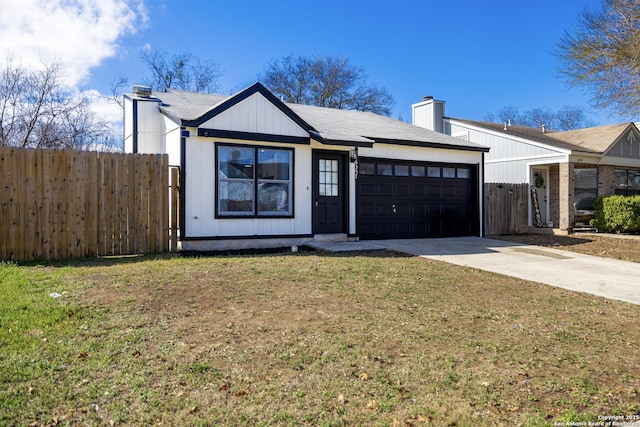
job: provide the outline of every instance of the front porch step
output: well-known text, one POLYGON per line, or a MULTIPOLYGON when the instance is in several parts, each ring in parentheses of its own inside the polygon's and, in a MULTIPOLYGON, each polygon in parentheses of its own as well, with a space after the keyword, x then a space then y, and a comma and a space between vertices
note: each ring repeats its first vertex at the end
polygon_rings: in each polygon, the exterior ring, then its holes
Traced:
POLYGON ((333 233, 331 234, 318 234, 314 235, 314 241, 319 242, 347 242, 348 238, 347 234, 343 233, 333 233))

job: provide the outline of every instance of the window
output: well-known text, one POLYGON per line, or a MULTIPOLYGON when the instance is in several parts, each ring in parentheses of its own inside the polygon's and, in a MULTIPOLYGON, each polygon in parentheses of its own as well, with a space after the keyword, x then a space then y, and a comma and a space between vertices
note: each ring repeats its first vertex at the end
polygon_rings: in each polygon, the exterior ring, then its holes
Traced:
POLYGON ((360 162, 359 165, 358 169, 358 173, 364 175, 374 175, 375 173, 375 165, 372 163, 364 162, 360 162))
POLYGON ((615 188, 615 194, 620 195, 640 195, 640 171, 634 170, 620 170, 616 169, 615 172, 616 187, 615 188))
POLYGON ((428 177, 440 177, 440 168, 438 167, 432 167, 430 166, 427 168, 428 172, 428 177))
POLYGON ((285 149, 275 149, 260 147, 247 147, 219 145, 217 154, 218 188, 218 215, 223 216, 292 216, 292 205, 291 201, 293 185, 292 170, 293 150, 285 149))
POLYGON ((469 169, 467 168, 457 168, 457 176, 458 178, 467 179, 469 178, 469 169))
POLYGON ((416 177, 424 177, 425 175, 425 167, 423 166, 413 166, 412 164, 411 169, 411 176, 416 177))
POLYGON ((408 176, 409 174, 409 166, 407 165, 396 165, 395 168, 395 175, 398 176, 408 176))
POLYGON ((392 165, 390 164, 378 164, 377 167, 377 173, 378 175, 387 176, 391 176, 392 174, 392 165))
POLYGON ((574 189, 576 208, 583 210, 594 210, 593 204, 597 196, 597 190, 598 186, 597 179, 597 168, 576 168, 574 171, 574 176, 575 180, 574 189))
POLYGON ((319 159, 319 196, 339 196, 339 184, 338 180, 339 176, 339 169, 338 171, 339 164, 338 160, 324 159, 319 159))
POLYGON ((455 168, 447 167, 443 167, 442 169, 443 171, 443 175, 441 175, 445 178, 455 178, 456 176, 456 170, 455 168))

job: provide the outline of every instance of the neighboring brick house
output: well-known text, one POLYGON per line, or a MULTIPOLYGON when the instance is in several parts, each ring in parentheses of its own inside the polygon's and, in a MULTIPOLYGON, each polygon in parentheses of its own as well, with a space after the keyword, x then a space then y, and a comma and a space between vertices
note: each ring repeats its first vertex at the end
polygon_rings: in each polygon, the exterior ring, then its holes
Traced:
MULTIPOLYGON (((446 117, 444 113, 444 102, 427 97, 422 103, 413 104, 413 124, 490 147, 490 151, 485 156, 485 183, 527 183, 535 189, 539 204, 542 227, 546 227, 569 231, 588 218, 588 214, 593 211, 593 203, 596 197, 617 194, 631 195, 640 193, 640 132, 634 123, 627 123, 560 132, 545 129, 483 122, 446 117)), ((528 226, 537 226, 532 199, 529 197, 528 226)), ((491 215, 491 206, 485 206, 486 216, 491 215)))

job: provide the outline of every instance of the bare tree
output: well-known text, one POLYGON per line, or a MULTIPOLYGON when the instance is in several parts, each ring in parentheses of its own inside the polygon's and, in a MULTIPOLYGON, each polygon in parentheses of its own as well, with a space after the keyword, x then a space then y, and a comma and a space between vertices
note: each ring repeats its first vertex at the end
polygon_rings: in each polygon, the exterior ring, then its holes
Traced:
POLYGON ((518 124, 521 120, 521 113, 517 107, 511 106, 506 106, 501 108, 495 112, 490 112, 485 114, 484 120, 489 122, 502 123, 518 124))
POLYGON ((362 69, 351 64, 347 58, 330 56, 322 57, 287 56, 270 62, 258 77, 261 82, 275 94, 288 102, 334 108, 373 112, 387 116, 391 114, 393 106, 393 97, 385 88, 371 85, 367 81, 367 76, 362 69))
POLYGON ((555 130, 561 131, 565 131, 583 128, 591 127, 596 124, 586 116, 585 110, 579 107, 566 105, 556 112, 555 117, 557 124, 555 130))
POLYGON ((158 49, 153 49, 142 52, 141 59, 149 69, 151 76, 142 81, 156 91, 163 91, 169 88, 188 91, 207 93, 213 93, 219 89, 218 81, 222 74, 219 64, 212 61, 203 61, 195 57, 190 53, 180 53, 171 55, 158 49))
POLYGON ((496 112, 492 112, 485 114, 485 121, 504 124, 507 123, 516 126, 540 127, 544 125, 547 130, 564 131, 594 126, 594 122, 587 118, 586 114, 583 108, 576 106, 565 106, 556 112, 549 109, 538 107, 521 113, 517 107, 507 106, 500 109, 496 112))
POLYGON ((0 70, 0 146, 12 146, 37 148, 84 149, 88 147, 96 148, 98 141, 107 141, 109 132, 107 123, 89 110, 89 101, 84 95, 75 95, 61 84, 61 66, 57 63, 45 64, 41 70, 30 70, 14 64, 7 58, 0 70))
POLYGON ((556 54, 562 65, 558 72, 570 86, 579 86, 592 96, 592 101, 595 106, 629 117, 640 115, 640 0, 603 0, 602 7, 597 9, 586 9, 579 17, 577 28, 573 34, 566 33, 559 43, 556 54))

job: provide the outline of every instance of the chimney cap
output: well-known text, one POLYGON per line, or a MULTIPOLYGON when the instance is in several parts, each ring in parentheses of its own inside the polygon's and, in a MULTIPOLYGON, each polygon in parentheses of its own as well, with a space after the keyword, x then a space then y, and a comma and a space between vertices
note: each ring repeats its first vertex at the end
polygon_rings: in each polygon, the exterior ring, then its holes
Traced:
POLYGON ((434 98, 432 97, 434 96, 428 95, 423 97, 423 101, 426 101, 431 100, 434 98))
POLYGON ((150 97, 152 92, 151 87, 143 85, 135 84, 134 84, 132 88, 132 92, 136 95, 141 97, 148 98, 150 97))

